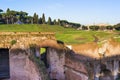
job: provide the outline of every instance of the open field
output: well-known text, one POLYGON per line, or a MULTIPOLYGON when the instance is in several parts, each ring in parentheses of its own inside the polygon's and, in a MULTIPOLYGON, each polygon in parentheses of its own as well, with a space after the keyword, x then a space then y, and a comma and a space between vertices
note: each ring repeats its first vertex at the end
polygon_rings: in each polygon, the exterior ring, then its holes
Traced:
POLYGON ((49 25, 43 24, 39 25, 35 24, 20 24, 22 25, 16 24, 11 24, 7 25, 0 25, 0 31, 5 31, 12 32, 10 31, 15 32, 58 32, 70 30, 74 30, 70 28, 71 29, 66 29, 60 26, 56 25, 49 25))
POLYGON ((56 34, 56 38, 65 42, 65 43, 72 44, 79 44, 89 42, 98 42, 106 40, 110 38, 112 38, 116 36, 120 36, 119 35, 113 32, 111 33, 100 31, 67 31, 69 32, 58 33, 56 34))
POLYGON ((27 24, 18 25, 14 24, 15 25, 0 25, 0 30, 1 32, 5 31, 12 32, 55 32, 56 34, 56 39, 59 40, 60 40, 68 44, 79 44, 89 42, 98 42, 106 40, 110 38, 111 38, 115 37, 117 41, 120 41, 120 32, 117 32, 113 31, 115 32, 105 31, 80 31, 70 28, 66 28, 56 25, 48 25, 44 24, 40 25, 35 24, 31 25, 27 24))

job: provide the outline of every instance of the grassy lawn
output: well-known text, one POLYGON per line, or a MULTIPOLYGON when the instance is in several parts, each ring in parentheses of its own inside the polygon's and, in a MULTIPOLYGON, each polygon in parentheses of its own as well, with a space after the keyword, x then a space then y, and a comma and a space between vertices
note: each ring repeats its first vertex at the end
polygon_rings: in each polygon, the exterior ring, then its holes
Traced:
POLYGON ((63 41, 68 44, 79 44, 88 42, 92 42, 95 41, 95 37, 94 37, 95 35, 98 39, 98 41, 101 41, 109 39, 115 36, 119 36, 116 34, 111 33, 100 31, 66 31, 68 32, 58 33, 56 34, 56 38, 62 41, 63 41))
POLYGON ((68 44, 79 44, 88 42, 92 42, 95 41, 95 37, 97 37, 98 41, 102 41, 113 37, 119 37, 115 39, 118 41, 120 41, 120 34, 117 34, 120 32, 109 32, 105 31, 107 32, 103 31, 80 31, 70 28, 66 28, 56 25, 48 25, 44 24, 40 25, 34 24, 25 24, 19 25, 16 24, 12 25, 0 25, 0 32, 6 31, 9 32, 55 32, 56 34, 56 39, 59 40, 60 40, 68 44))
POLYGON ((10 32, 8 31, 13 32, 58 32, 70 30, 74 30, 70 28, 68 29, 62 27, 57 25, 50 25, 44 24, 40 25, 34 24, 20 24, 22 25, 14 24, 11 24, 7 25, 0 25, 0 31, 6 31, 10 32))

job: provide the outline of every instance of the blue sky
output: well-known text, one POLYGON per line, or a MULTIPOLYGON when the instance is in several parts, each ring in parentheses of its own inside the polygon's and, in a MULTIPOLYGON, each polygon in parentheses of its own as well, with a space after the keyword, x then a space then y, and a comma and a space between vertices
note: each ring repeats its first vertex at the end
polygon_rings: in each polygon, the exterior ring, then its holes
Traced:
POLYGON ((58 19, 58 18, 70 21, 70 22, 74 22, 84 24, 91 24, 104 23, 115 24, 120 22, 120 0, 0 0, 0 9, 3 9, 5 12, 7 8, 9 8, 13 10, 21 11, 25 11, 29 13, 29 15, 33 15, 35 11, 40 17, 43 14, 41 13, 45 13, 45 16, 48 17, 50 16, 53 19, 58 19))

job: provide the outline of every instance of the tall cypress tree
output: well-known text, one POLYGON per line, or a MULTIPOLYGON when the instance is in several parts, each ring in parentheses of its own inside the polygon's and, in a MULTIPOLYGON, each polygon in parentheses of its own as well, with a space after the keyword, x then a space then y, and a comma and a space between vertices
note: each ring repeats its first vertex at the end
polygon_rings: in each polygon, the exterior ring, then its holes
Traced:
POLYGON ((3 12, 2 8, 1 10, 0 8, 0 21, 2 17, 1 12, 3 12))
POLYGON ((57 23, 59 24, 57 25, 61 25, 60 19, 59 18, 57 23))
POLYGON ((45 18, 45 16, 43 12, 42 19, 42 23, 45 24, 46 23, 45 18))
POLYGON ((54 19, 53 24, 56 25, 57 25, 56 19, 54 19))
POLYGON ((6 21, 8 25, 9 23, 10 13, 10 9, 8 8, 7 7, 6 14, 6 21))
POLYGON ((36 24, 38 24, 38 16, 35 12, 33 18, 33 23, 36 24))
POLYGON ((36 23, 38 24, 39 21, 38 16, 37 14, 36 16, 36 23))
POLYGON ((39 21, 39 22, 37 23, 42 24, 42 18, 40 16, 39 21))
POLYGON ((48 20, 47 24, 51 25, 52 23, 51 17, 49 17, 48 20))

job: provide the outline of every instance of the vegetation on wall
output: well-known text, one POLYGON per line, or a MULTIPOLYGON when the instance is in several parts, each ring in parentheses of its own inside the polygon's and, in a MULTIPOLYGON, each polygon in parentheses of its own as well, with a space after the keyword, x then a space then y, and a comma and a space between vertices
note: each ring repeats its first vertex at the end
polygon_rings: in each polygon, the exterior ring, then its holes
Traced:
POLYGON ((39 57, 37 57, 33 54, 35 54, 35 44, 31 44, 30 46, 31 56, 30 54, 29 59, 33 61, 38 68, 39 70, 39 72, 41 76, 42 80, 50 80, 49 76, 48 75, 47 70, 44 63, 43 64, 43 60, 42 62, 39 57))
POLYGON ((12 45, 16 44, 18 42, 15 40, 13 40, 9 43, 12 45))

